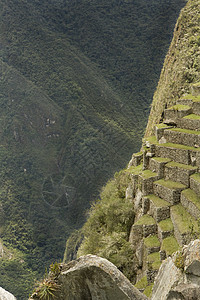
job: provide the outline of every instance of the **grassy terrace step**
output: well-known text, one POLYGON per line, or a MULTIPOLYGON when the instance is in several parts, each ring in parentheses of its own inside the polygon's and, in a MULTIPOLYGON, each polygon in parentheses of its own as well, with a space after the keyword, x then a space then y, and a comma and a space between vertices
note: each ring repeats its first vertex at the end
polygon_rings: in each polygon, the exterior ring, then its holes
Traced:
POLYGON ((200 126, 200 115, 192 114, 189 115, 184 117, 178 120, 177 126, 181 128, 183 128, 193 130, 199 130, 200 126))
POLYGON ((158 157, 154 157, 150 159, 149 164, 149 168, 151 171, 155 171, 158 174, 159 178, 165 177, 164 176, 164 168, 165 164, 166 164, 171 161, 171 160, 167 158, 158 157))
POLYGON ((190 95, 187 95, 179 100, 177 102, 181 104, 182 103, 187 104, 192 107, 192 110, 194 114, 200 115, 200 96, 195 96, 188 94, 190 95))
POLYGON ((200 194, 200 173, 196 173, 190 176, 190 187, 196 194, 200 194))
POLYGON ((163 240, 161 246, 161 250, 166 252, 166 256, 171 256, 172 254, 180 249, 180 247, 176 239, 172 234, 171 236, 169 236, 164 239, 163 240))
POLYGON ((147 261, 148 267, 149 267, 154 270, 158 270, 161 264, 160 254, 159 252, 155 252, 150 254, 147 256, 147 261))
POLYGON ((138 183, 139 187, 141 190, 143 194, 143 195, 147 195, 152 191, 153 187, 153 182, 157 180, 159 178, 157 173, 153 172, 150 170, 145 170, 139 174, 138 183))
POLYGON ((145 291, 143 290, 147 287, 148 283, 147 280, 147 276, 145 276, 141 278, 135 285, 135 287, 141 291, 145 291))
POLYGON ((156 139, 159 140, 160 140, 163 135, 165 129, 166 130, 174 127, 172 126, 170 126, 163 123, 159 123, 161 124, 156 124, 155 127, 155 131, 156 139))
POLYGON ((164 114, 165 121, 166 120, 171 120, 176 121, 177 118, 181 118, 187 115, 192 113, 192 108, 190 106, 186 105, 177 104, 167 109, 165 109, 164 114))
POLYGON ((174 229, 173 224, 170 218, 163 220, 158 223, 158 236, 160 240, 162 240, 171 235, 172 235, 174 229))
POLYGON ((166 201, 153 194, 149 195, 148 195, 144 198, 148 199, 149 203, 149 208, 150 206, 149 213, 149 214, 153 216, 153 218, 157 221, 155 222, 159 222, 164 219, 169 218, 170 214, 170 212, 169 208, 170 204, 166 201))
POLYGON ((179 205, 172 206, 170 210, 171 215, 171 219, 173 223, 174 227, 174 234, 180 246, 187 244, 190 240, 195 238, 195 237, 199 232, 198 222, 190 214, 181 204, 177 204, 179 205))
POLYGON ((182 145, 195 147, 196 145, 200 145, 200 131, 187 129, 181 128, 173 128, 165 130, 164 131, 164 138, 170 143, 180 144, 182 145))
POLYGON ((186 187, 186 186, 180 183, 169 180, 160 179, 160 180, 154 182, 153 186, 154 192, 157 196, 165 200, 171 204, 173 205, 174 204, 179 202, 180 201, 180 197, 181 191, 185 189, 186 187))
POLYGON ((149 215, 145 214, 147 215, 143 215, 139 220, 134 223, 134 226, 138 226, 142 227, 142 233, 144 237, 146 237, 150 235, 150 234, 154 234, 157 233, 157 225, 153 217, 149 215))
POLYGON ((199 219, 200 219, 200 196, 197 195, 194 191, 190 189, 185 189, 187 190, 182 191, 181 196, 181 203, 194 218, 199 219))
POLYGON ((190 175, 191 175, 196 172, 197 172, 198 168, 190 165, 187 165, 179 163, 172 161, 165 165, 164 174, 164 178, 167 180, 171 180, 179 182, 187 186, 189 186, 190 180, 190 175))
POLYGON ((160 249, 160 242, 157 236, 155 235, 151 235, 151 236, 144 238, 144 244, 147 249, 147 255, 152 254, 150 253, 158 252, 160 249))
POLYGON ((200 154, 200 147, 197 147, 199 148, 179 144, 171 143, 169 143, 159 144, 155 136, 152 136, 145 139, 149 145, 154 145, 155 151, 154 150, 156 158, 157 157, 161 157, 168 158, 176 162, 182 163, 185 164, 191 164, 191 155, 195 157, 198 154, 200 154))

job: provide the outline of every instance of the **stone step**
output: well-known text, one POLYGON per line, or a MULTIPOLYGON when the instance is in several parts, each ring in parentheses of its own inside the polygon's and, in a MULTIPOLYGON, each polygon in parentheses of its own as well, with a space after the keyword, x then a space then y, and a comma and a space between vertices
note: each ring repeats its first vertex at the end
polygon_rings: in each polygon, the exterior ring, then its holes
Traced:
POLYGON ((186 187, 186 186, 180 183, 169 180, 160 179, 160 180, 154 182, 153 187, 154 194, 170 203, 172 205, 173 205, 180 202, 180 197, 181 191, 185 189, 186 187))
POLYGON ((136 227, 140 227, 143 229, 141 229, 137 228, 139 229, 136 231, 140 232, 142 231, 143 237, 147 237, 148 236, 151 234, 156 234, 157 232, 157 225, 153 217, 147 214, 146 214, 141 217, 134 223, 133 227, 138 228, 136 227))
POLYGON ((200 147, 200 131, 186 129, 178 128, 173 128, 164 131, 164 137, 167 143, 181 144, 182 145, 193 147, 200 147))
POLYGON ((180 250, 180 247, 174 235, 173 234, 169 236, 164 239, 163 240, 161 244, 161 251, 165 252, 166 253, 166 257, 170 256, 177 251, 180 250))
POLYGON ((152 172, 156 172, 157 173, 159 178, 165 177, 164 176, 164 169, 165 165, 171 161, 171 160, 167 158, 157 157, 152 157, 149 162, 149 168, 152 172))
POLYGON ((184 164, 196 166, 200 167, 200 148, 190 147, 192 146, 187 146, 179 144, 169 143, 161 144, 155 143, 155 150, 154 152, 156 157, 163 157, 171 159, 173 161, 184 164))
POLYGON ((196 194, 200 195, 200 173, 196 173, 190 176, 190 187, 196 194))
POLYGON ((144 245, 146 249, 147 253, 147 255, 151 254, 152 253, 159 252, 160 248, 160 242, 157 236, 158 235, 152 235, 150 236, 149 236, 145 238, 144 239, 144 245))
POLYGON ((177 118, 181 118, 192 113, 193 111, 191 107, 187 105, 177 104, 169 108, 164 110, 164 120, 169 122, 170 121, 176 123, 177 118))
POLYGON ((132 167, 132 166, 135 167, 140 165, 142 161, 143 157, 143 152, 137 152, 139 153, 135 153, 133 154, 131 159, 128 165, 128 169, 132 167))
POLYGON ((163 220, 158 223, 158 229, 157 227, 158 233, 158 237, 161 242, 162 242, 162 240, 169 236, 173 234, 174 229, 173 224, 170 218, 163 220))
POLYGON ((187 95, 176 102, 178 103, 176 104, 181 105, 187 105, 191 107, 194 114, 199 115, 200 115, 200 98, 199 96, 187 95))
POLYGON ((161 221, 162 220, 166 219, 170 217, 170 204, 166 201, 162 199, 155 195, 151 194, 145 197, 147 202, 148 200, 149 202, 149 214, 154 218, 157 223, 161 221))
POLYGON ((159 179, 158 174, 149 170, 145 170, 139 174, 138 181, 138 186, 139 188, 142 192, 144 196, 150 194, 152 192, 153 186, 153 182, 159 179))
POLYGON ((173 206, 170 208, 170 212, 171 218, 174 228, 174 234, 180 246, 182 246, 189 243, 191 240, 196 238, 199 233, 198 223, 182 205, 183 204, 180 204, 173 206))
POLYGON ((200 219, 200 196, 197 195, 194 191, 190 189, 185 189, 187 190, 182 191, 181 196, 181 203, 194 218, 198 220, 200 219))
POLYGON ((188 115, 182 118, 179 118, 177 121, 177 127, 191 130, 199 130, 200 126, 200 116, 195 114, 191 114, 189 115, 188 115))
POLYGON ((171 180, 182 183, 183 184, 188 187, 189 187, 190 183, 190 175, 191 175, 198 171, 198 167, 196 167, 189 165, 182 164, 172 161, 165 165, 164 172, 164 179, 167 180, 171 180))
POLYGON ((163 136, 164 132, 164 130, 166 130, 174 127, 172 126, 170 126, 163 123, 161 123, 156 125, 155 126, 155 135, 158 142, 163 136))

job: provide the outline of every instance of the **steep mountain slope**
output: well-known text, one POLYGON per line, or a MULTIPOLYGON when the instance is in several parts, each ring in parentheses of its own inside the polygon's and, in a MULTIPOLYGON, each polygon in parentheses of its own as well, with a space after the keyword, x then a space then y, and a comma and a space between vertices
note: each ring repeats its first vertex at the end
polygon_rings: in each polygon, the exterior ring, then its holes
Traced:
POLYGON ((191 84, 199 81, 200 63, 200 43, 199 36, 200 32, 199 21, 200 16, 199 1, 190 1, 181 12, 181 13, 174 30, 174 36, 168 53, 165 59, 157 89, 154 95, 151 111, 145 135, 152 135, 155 124, 159 122, 165 107, 174 104, 179 97, 185 93, 189 92, 191 84))
MULTIPOLYGON (((137 280, 136 286, 150 296, 153 282, 162 260, 171 255, 191 240, 199 236, 200 231, 199 224, 199 165, 199 142, 200 98, 199 69, 200 65, 199 56, 199 34, 200 0, 190 0, 182 11, 175 28, 174 37, 165 61, 158 86, 154 96, 151 113, 145 135, 152 135, 156 126, 156 136, 145 137, 142 152, 134 154, 127 169, 120 172, 112 181, 108 182, 102 191, 101 198, 90 210, 89 217, 83 228, 84 239, 78 251, 78 255, 84 255, 90 253, 105 257, 117 265, 134 284, 137 280), (164 123, 157 124, 164 119, 164 123), (192 90, 192 95, 187 93, 192 90), (128 211, 125 209, 132 206, 128 211)), ((183 261, 182 253, 178 253, 175 262, 180 269, 183 261)), ((68 249, 66 248, 65 259, 68 249)))
POLYGON ((19 271, 18 282, 14 288, 9 279, 10 274, 7 270, 7 257, 1 261, 1 270, 0 278, 5 288, 12 292, 20 299, 24 299, 34 275, 43 271, 45 265, 62 257, 66 239, 73 230, 80 227, 85 217, 83 213, 93 199, 98 195, 99 189, 114 172, 125 165, 130 155, 140 147, 140 141, 148 114, 150 100, 158 75, 158 71, 161 65, 175 20, 183 1, 149 1, 124 2, 115 0, 109 2, 103 1, 66 1, 8 0, 0 2, 0 59, 1 79, 0 112, 1 130, 0 134, 1 146, 1 236, 5 245, 19 251, 9 263, 9 271, 14 266, 19 265, 25 271, 19 271), (27 282, 23 281, 26 270, 30 270, 30 277, 27 282))

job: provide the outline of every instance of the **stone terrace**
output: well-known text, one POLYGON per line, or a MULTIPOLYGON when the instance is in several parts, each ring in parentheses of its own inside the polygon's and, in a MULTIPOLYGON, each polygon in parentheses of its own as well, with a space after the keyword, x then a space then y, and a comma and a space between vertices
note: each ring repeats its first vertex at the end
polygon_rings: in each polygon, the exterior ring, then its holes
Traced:
POLYGON ((155 135, 144 140, 142 152, 134 154, 128 168, 132 168, 132 180, 128 190, 132 189, 136 217, 130 233, 130 241, 136 249, 136 254, 139 264, 137 275, 137 282, 136 286, 142 291, 141 283, 146 280, 147 285, 151 284, 154 280, 162 260, 171 255, 182 246, 199 235, 200 205, 200 96, 187 95, 181 99, 173 106, 164 111, 164 122, 155 126, 155 135))

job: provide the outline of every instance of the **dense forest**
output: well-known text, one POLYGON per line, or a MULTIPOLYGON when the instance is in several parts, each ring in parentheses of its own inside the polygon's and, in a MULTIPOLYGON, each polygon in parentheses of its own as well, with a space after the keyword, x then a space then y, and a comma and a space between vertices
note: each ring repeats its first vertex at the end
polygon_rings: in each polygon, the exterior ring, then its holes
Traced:
POLYGON ((98 195, 101 187, 117 171, 126 165, 132 154, 139 149, 147 120, 152 96, 158 80, 161 67, 171 39, 175 22, 181 8, 186 2, 182 0, 123 1, 119 0, 106 1, 30 0, 0 0, 0 68, 1 72, 0 91, 0 173, 1 177, 0 220, 1 242, 4 248, 4 254, 0 261, 0 279, 2 287, 6 288, 19 299, 25 299, 34 284, 34 278, 40 278, 46 266, 52 262, 62 260, 66 240, 73 231, 81 227, 85 220, 85 211, 98 195))

